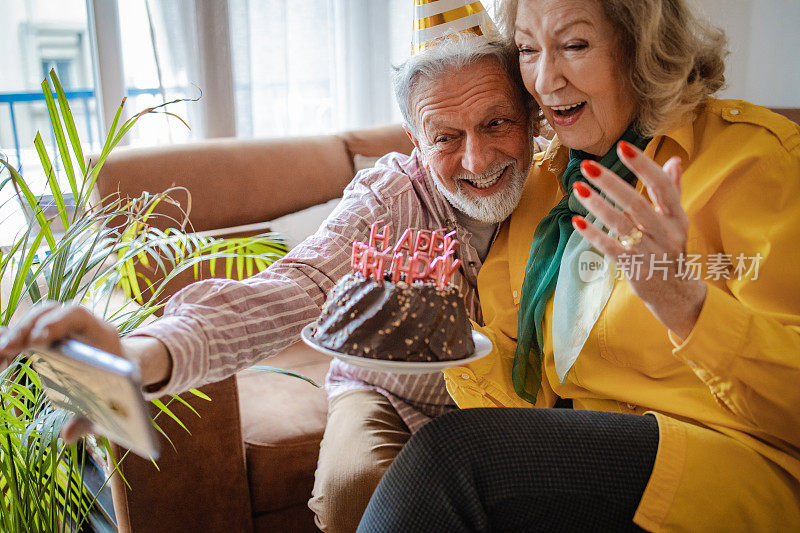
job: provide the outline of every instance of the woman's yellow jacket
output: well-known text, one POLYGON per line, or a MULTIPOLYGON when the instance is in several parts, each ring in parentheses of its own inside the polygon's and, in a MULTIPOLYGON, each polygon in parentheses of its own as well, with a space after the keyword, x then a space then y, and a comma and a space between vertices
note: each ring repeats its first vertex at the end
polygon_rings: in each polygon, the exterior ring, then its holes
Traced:
MULTIPOLYGON (((800 126, 761 107, 743 101, 711 99, 690 123, 653 139, 645 151, 661 165, 676 154, 683 159, 682 204, 690 219, 687 253, 718 269, 703 272, 708 288, 706 301, 691 335, 681 343, 649 311, 624 280, 617 281, 611 297, 564 384, 559 383, 555 373, 551 334, 552 298, 545 313, 543 381, 535 407, 551 407, 558 397, 573 399, 574 408, 657 415, 661 439, 654 470, 634 520, 647 530, 734 531, 800 530, 800 126), (718 264, 729 258, 728 274, 718 264)), ((536 226, 565 193, 559 181, 569 155, 556 139, 549 150, 535 159, 521 203, 502 228, 479 275, 479 290, 486 326, 481 329, 496 346, 490 355, 470 365, 455 367, 445 372, 448 389, 460 407, 531 406, 516 395, 510 378, 517 333, 517 317, 524 272, 536 226)))

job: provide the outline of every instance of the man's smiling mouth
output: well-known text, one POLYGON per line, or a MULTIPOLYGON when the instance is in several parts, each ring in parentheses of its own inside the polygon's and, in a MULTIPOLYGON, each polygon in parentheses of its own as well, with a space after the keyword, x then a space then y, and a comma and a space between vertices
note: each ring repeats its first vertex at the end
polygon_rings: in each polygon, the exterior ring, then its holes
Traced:
POLYGON ((467 183, 473 187, 480 189, 485 189, 490 187, 499 181, 503 175, 508 166, 507 166, 494 173, 490 175, 484 175, 479 178, 475 179, 464 179, 467 183))

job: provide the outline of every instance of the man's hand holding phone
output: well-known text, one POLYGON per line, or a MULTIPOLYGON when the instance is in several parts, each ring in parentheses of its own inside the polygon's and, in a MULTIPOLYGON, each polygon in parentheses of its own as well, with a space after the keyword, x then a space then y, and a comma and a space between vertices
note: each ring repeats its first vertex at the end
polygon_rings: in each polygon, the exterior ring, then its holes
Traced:
MULTIPOLYGON (((35 351, 40 354, 42 361, 56 362, 57 355, 48 356, 47 351, 68 339, 77 340, 102 351, 128 360, 138 367, 138 377, 143 387, 155 385, 167 381, 171 372, 171 360, 166 346, 155 338, 140 336, 121 339, 115 327, 81 306, 47 303, 34 308, 17 324, 0 335, 0 360, 6 365, 22 352, 35 351)), ((69 443, 96 429, 88 419, 74 416, 62 429, 62 438, 69 443)))

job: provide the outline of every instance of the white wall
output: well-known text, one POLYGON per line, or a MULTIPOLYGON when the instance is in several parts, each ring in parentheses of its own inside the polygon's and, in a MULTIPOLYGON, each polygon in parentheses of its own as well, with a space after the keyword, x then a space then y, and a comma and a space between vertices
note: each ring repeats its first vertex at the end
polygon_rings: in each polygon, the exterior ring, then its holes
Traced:
POLYGON ((728 58, 726 73, 728 85, 721 93, 722 97, 743 99, 769 107, 800 107, 800 0, 693 0, 700 10, 716 25, 725 30, 728 37, 731 54, 728 58))

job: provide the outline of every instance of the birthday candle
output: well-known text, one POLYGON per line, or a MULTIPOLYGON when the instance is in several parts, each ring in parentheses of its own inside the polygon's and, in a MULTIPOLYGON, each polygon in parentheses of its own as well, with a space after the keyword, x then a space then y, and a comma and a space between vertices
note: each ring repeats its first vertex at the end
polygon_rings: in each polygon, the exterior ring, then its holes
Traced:
POLYGON ((413 230, 410 228, 406 228, 403 232, 400 238, 394 248, 394 253, 397 253, 405 249, 410 256, 413 252, 413 230))
POLYGON ((354 241, 351 256, 351 270, 358 270, 362 259, 363 254, 367 247, 364 243, 358 241, 354 241))
POLYGON ((427 255, 430 248, 431 240, 431 230, 417 230, 417 236, 416 241, 414 247, 414 253, 421 252, 427 255))
POLYGON ((445 248, 445 239, 443 235, 437 231, 431 231, 430 245, 428 253, 429 257, 433 258, 440 254, 444 252, 445 248))
POLYGON ((351 268, 360 273, 366 278, 371 276, 382 281, 385 273, 391 274, 392 281, 396 283, 403 277, 410 285, 419 280, 423 281, 427 280, 435 282, 440 288, 444 288, 450 281, 452 276, 461 265, 461 261, 453 258, 460 242, 455 237, 455 230, 443 235, 439 231, 423 230, 416 230, 406 227, 394 247, 389 246, 391 231, 389 226, 384 225, 382 231, 378 232, 378 223, 373 223, 370 228, 369 245, 357 241, 353 243, 353 249, 351 257, 351 268))
POLYGON ((410 285, 416 280, 427 280, 430 270, 429 262, 426 254, 419 252, 415 252, 410 262, 408 267, 407 280, 410 285))
POLYGON ((378 235, 377 229, 379 222, 376 222, 371 225, 370 229, 369 246, 375 248, 377 252, 377 242, 382 244, 380 251, 386 251, 389 247, 391 231, 389 226, 384 225, 382 233, 378 235))

